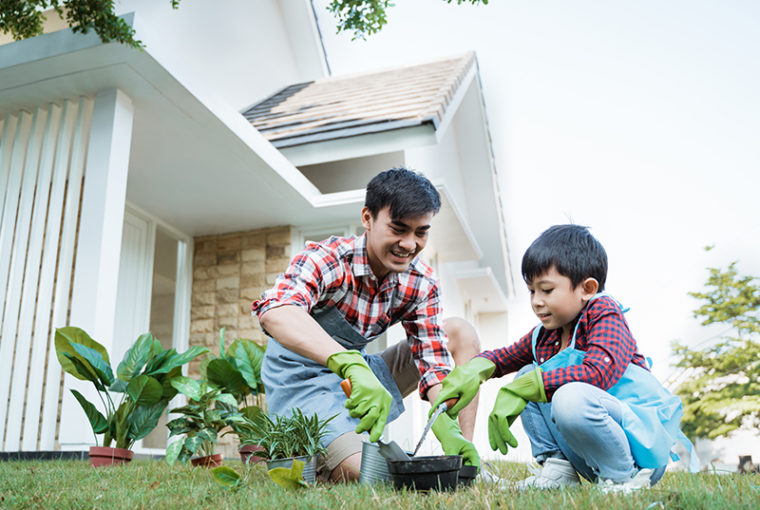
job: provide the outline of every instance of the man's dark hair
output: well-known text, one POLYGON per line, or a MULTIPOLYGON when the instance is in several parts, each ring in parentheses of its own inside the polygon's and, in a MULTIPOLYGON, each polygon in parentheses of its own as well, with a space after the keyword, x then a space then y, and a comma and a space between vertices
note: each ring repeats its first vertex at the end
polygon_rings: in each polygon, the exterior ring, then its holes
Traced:
POLYGON ((591 277, 596 279, 599 284, 599 292, 604 289, 608 267, 607 254, 600 242, 591 235, 587 227, 576 225, 569 224, 553 226, 543 232, 530 246, 524 255, 522 261, 522 274, 525 281, 530 282, 547 271, 554 265, 558 273, 569 278, 574 288, 578 286, 584 279, 591 277))
POLYGON ((369 209, 374 219, 383 207, 389 206, 391 219, 395 220, 418 217, 429 212, 437 213, 440 208, 440 195, 433 185, 426 177, 405 168, 393 168, 377 174, 368 184, 366 189, 365 206, 369 209))

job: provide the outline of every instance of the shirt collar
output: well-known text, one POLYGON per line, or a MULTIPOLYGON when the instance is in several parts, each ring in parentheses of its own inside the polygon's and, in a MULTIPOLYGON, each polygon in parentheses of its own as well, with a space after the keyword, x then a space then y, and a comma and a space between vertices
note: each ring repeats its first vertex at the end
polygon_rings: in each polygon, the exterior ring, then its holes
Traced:
MULTIPOLYGON (((366 245, 367 241, 366 232, 355 239, 352 269, 353 274, 358 277, 368 277, 377 283, 377 278, 372 271, 369 261, 366 245)), ((386 287, 389 285, 396 285, 399 278, 399 273, 391 272, 382 280, 382 286, 386 287)), ((411 265, 408 271, 411 270, 411 265)))

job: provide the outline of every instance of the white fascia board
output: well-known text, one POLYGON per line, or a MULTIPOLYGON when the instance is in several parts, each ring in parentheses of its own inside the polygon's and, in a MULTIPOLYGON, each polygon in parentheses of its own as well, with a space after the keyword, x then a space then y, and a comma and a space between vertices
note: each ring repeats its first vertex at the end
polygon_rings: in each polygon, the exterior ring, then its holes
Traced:
POLYGON ((460 106, 470 87, 474 84, 479 87, 479 83, 475 79, 477 72, 477 58, 474 63, 470 68, 465 77, 460 84, 451 100, 445 109, 444 116, 436 128, 436 142, 440 143, 460 106))
POLYGON ((431 243, 435 248, 443 262, 479 261, 484 254, 469 225, 465 219, 454 197, 449 191, 447 185, 437 181, 435 184, 441 196, 441 208, 438 214, 433 217, 432 223, 434 227, 431 243))
POLYGON ((456 279, 462 293, 466 298, 470 299, 473 312, 477 313, 488 312, 503 312, 508 310, 508 301, 499 283, 496 279, 490 267, 480 267, 478 268, 464 269, 456 272, 456 279))
POLYGON ((295 146, 281 149, 282 154, 295 166, 303 166, 368 156, 385 153, 399 151, 418 146, 431 145, 436 143, 436 136, 434 127, 430 123, 417 126, 375 133, 354 136, 295 146))

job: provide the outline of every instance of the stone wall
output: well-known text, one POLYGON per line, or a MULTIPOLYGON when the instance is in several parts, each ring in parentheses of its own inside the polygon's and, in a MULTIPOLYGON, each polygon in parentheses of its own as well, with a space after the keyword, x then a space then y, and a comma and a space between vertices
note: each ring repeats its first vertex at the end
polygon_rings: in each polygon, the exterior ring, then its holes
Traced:
MULTIPOLYGON (((227 345, 236 338, 248 338, 262 345, 266 341, 256 318, 251 315, 251 302, 260 297, 263 291, 271 287, 277 275, 286 269, 289 259, 292 227, 287 226, 253 231, 198 237, 194 240, 193 275, 190 336, 189 346, 199 345, 209 347, 215 354, 219 355, 218 342, 220 328, 224 327, 227 345)), ((218 451, 229 457, 237 457, 236 439, 229 435, 220 438, 218 451)), ((189 367, 189 375, 197 378, 199 361, 193 361, 189 367)))

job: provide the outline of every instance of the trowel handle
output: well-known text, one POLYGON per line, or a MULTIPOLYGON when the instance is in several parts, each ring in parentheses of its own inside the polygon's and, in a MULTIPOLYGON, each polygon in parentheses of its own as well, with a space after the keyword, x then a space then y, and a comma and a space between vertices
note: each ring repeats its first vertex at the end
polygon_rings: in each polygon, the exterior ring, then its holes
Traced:
POLYGON ((459 398, 451 398, 443 402, 446 406, 447 411, 449 409, 450 409, 457 403, 458 399, 459 398))
POLYGON ((341 387, 346 396, 346 397, 350 398, 352 389, 350 379, 346 378, 346 379, 342 380, 340 384, 341 387))

